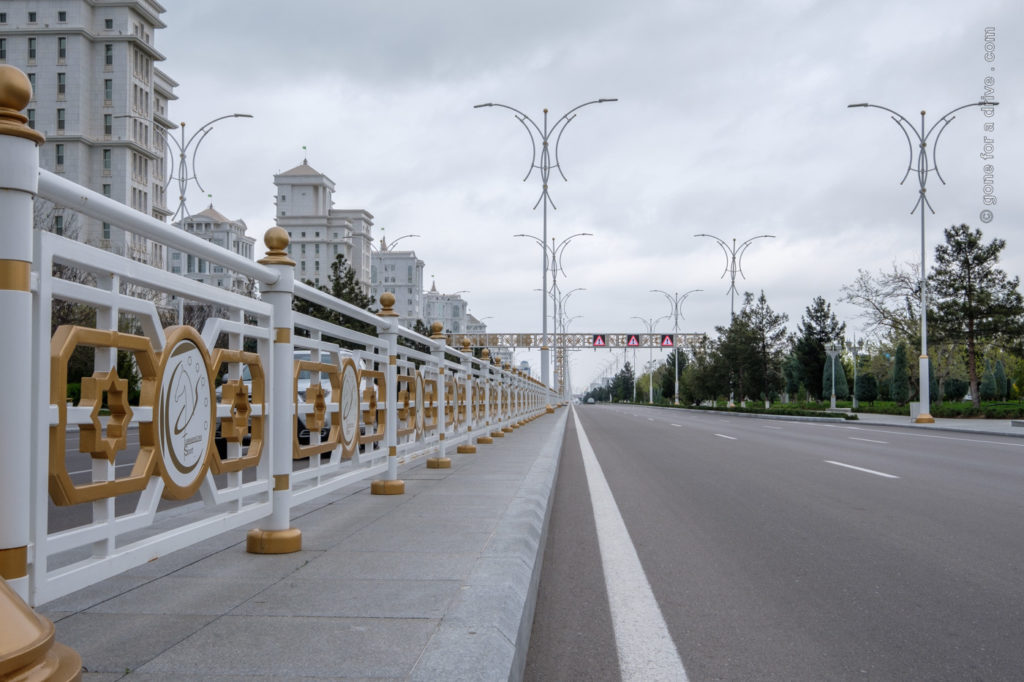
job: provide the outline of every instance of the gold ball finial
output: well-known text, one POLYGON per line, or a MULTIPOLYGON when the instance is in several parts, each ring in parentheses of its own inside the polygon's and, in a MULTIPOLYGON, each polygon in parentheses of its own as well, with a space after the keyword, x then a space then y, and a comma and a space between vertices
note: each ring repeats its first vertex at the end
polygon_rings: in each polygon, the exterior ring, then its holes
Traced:
POLYGON ((461 342, 462 348, 464 352, 468 352, 471 346, 471 342, 469 338, 463 335, 461 342))
POLYGON ((445 338, 443 331, 443 325, 440 321, 436 321, 431 324, 431 339, 441 339, 445 338))
POLYGON ((290 243, 290 238, 288 232, 284 229, 278 226, 274 226, 267 231, 264 236, 264 242, 268 249, 272 251, 284 251, 290 243))
POLYGON ((0 64, 0 134, 29 139, 41 145, 45 139, 42 134, 26 125, 28 118, 19 112, 31 102, 32 92, 31 83, 26 75, 19 69, 13 66, 5 64, 0 64))
POLYGON ((19 112, 26 107, 31 100, 32 94, 31 83, 26 75, 18 68, 3 63, 0 67, 0 108, 10 109, 19 112))
POLYGON ((490 357, 490 352, 488 348, 484 348, 482 351, 482 359, 486 361, 489 361, 490 357))
POLYGON ((385 291, 381 294, 380 299, 381 310, 377 313, 379 317, 398 317, 399 315, 393 309, 396 299, 393 293, 385 291))
POLYGON ((284 229, 278 226, 274 226, 267 230, 264 236, 264 243, 267 248, 267 253, 265 257, 259 261, 260 264, 269 265, 273 264, 294 266, 295 264, 288 256, 286 250, 290 242, 290 238, 288 232, 284 229))

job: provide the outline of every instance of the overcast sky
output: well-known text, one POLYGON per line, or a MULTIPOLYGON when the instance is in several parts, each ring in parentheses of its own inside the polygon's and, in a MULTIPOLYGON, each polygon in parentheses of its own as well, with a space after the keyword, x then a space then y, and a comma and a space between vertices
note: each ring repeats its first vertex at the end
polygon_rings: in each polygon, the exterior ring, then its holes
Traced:
MULTIPOLYGON (((858 268, 876 270, 921 258, 916 178, 899 185, 908 164, 907 142, 893 121, 879 109, 847 109, 848 103, 872 102, 894 109, 919 124, 922 108, 929 126, 945 112, 983 96, 987 77, 1000 104, 991 118, 976 108, 962 110, 940 138, 938 165, 946 186, 932 173, 927 191, 936 215, 927 215, 928 261, 947 226, 964 222, 1007 240, 1002 266, 1014 276, 1024 271, 1021 85, 1024 80, 1024 4, 1018 0, 837 1, 831 0, 712 1, 598 0, 492 2, 485 0, 295 0, 286 4, 267 0, 164 1, 167 28, 156 33, 156 47, 168 58, 159 66, 180 84, 169 117, 195 126, 225 113, 244 112, 255 118, 222 121, 204 142, 197 161, 198 176, 220 213, 244 220, 258 241, 273 223, 273 175, 307 160, 336 183, 335 207, 368 209, 375 217, 375 236, 423 235, 400 245, 414 248, 441 291, 468 290, 469 309, 493 331, 540 332, 541 248, 515 233, 542 234, 539 174, 522 181, 531 164, 529 138, 509 110, 472 108, 488 101, 514 106, 540 123, 547 107, 553 121, 578 104, 604 97, 620 101, 583 108, 562 137, 559 160, 568 182, 553 172, 548 234, 559 239, 586 230, 565 250, 562 290, 585 287, 570 298, 571 332, 643 332, 636 319, 668 315, 669 303, 650 289, 701 290, 685 303, 681 331, 711 333, 730 318, 725 256, 706 232, 731 242, 769 233, 746 251, 739 291, 764 291, 773 309, 789 314, 791 331, 816 294, 830 301, 851 332, 858 330, 857 310, 838 302, 841 287, 854 281, 858 268), (982 224, 984 163, 993 165, 994 219, 982 224), (991 160, 981 159, 985 135, 995 142, 991 160), (986 62, 985 27, 996 31, 986 62)), ((588 350, 573 354, 574 384, 579 388, 600 373, 613 354, 588 350)), ((208 201, 197 189, 189 203, 193 211, 208 201)), ((540 354, 518 353, 536 366, 540 354)), ((670 318, 657 327, 671 332, 670 318)))

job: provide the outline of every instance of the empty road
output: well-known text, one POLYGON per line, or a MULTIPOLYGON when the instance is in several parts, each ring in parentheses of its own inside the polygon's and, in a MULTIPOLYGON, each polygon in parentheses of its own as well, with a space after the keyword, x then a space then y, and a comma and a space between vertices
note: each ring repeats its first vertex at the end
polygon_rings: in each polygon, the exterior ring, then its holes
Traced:
POLYGON ((780 421, 644 407, 596 405, 576 407, 579 422, 570 417, 554 504, 526 673, 528 679, 857 680, 1020 680, 1024 667, 1024 439, 845 424, 780 421))

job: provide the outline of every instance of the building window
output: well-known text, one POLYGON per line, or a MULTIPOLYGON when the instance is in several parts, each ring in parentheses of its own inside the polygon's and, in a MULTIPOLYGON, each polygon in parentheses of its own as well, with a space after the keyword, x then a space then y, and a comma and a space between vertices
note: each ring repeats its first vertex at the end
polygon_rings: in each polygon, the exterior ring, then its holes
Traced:
POLYGON ((103 165, 103 169, 104 173, 109 174, 111 171, 112 164, 111 163, 111 149, 103 149, 102 152, 103 165))
POLYGON ((67 111, 63 108, 58 108, 56 112, 57 125, 57 129, 58 133, 63 133, 65 130, 66 117, 65 112, 67 111))
POLYGON ((110 223, 104 222, 102 225, 102 239, 109 241, 111 238, 111 227, 110 223))
POLYGON ((102 192, 105 197, 110 197, 111 195, 111 184, 107 183, 106 183, 102 185, 102 192))
POLYGON ((112 79, 104 79, 104 99, 106 104, 109 105, 112 100, 112 79))
POLYGON ((32 91, 32 99, 35 99, 36 79, 36 73, 27 73, 26 76, 28 77, 32 91))
POLYGON ((104 44, 104 64, 108 67, 112 67, 113 63, 113 44, 104 44))
POLYGON ((36 49, 37 39, 31 36, 28 40, 28 59, 30 63, 34 63, 36 59, 36 49))
POLYGON ((27 109, 26 114, 28 121, 27 122, 30 128, 35 129, 35 109, 27 109))
POLYGON ((67 56, 67 38, 62 36, 63 37, 58 37, 58 52, 57 56, 58 60, 58 63, 63 63, 67 56))
POLYGON ((28 12, 28 22, 31 23, 36 23, 37 19, 37 13, 33 11, 29 11, 31 12, 28 12))
POLYGON ((58 168, 62 168, 64 164, 65 160, 65 148, 64 144, 59 143, 55 145, 55 163, 58 168))
POLYGON ((0 37, 0 60, 6 60, 6 39, 0 37))
POLYGON ((104 28, 108 30, 112 30, 113 28, 113 19, 104 19, 104 28))
POLYGON ((57 72, 57 97, 63 99, 66 94, 66 73, 62 72, 57 72))
POLYGON ((6 24, 7 22, 7 16, 6 12, 0 12, 0 24, 6 24))
POLYGON ((57 214, 54 218, 54 232, 58 235, 62 237, 64 228, 63 216, 57 214))
POLYGON ((65 11, 58 11, 58 22, 61 23, 66 23, 67 19, 67 12, 65 11))
POLYGON ((104 136, 112 136, 112 114, 104 114, 104 136))

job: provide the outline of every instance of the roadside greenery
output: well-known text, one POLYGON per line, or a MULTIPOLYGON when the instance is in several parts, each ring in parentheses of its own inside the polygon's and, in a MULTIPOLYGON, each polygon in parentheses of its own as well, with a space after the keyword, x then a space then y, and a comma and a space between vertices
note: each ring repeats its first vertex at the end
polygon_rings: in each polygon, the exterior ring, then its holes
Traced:
MULTIPOLYGON (((919 400, 920 270, 913 265, 895 265, 876 274, 861 270, 852 284, 843 287, 841 301, 857 306, 861 323, 856 356, 844 322, 839 320, 826 299, 815 295, 791 334, 786 331, 787 315, 774 313, 765 294, 745 293, 743 306, 727 326, 716 327, 715 336, 702 338, 688 353, 679 352, 679 402, 681 406, 713 406, 742 411, 807 411, 821 416, 831 396, 833 369, 824 350, 833 341, 845 347, 834 366, 836 405, 856 411, 910 415, 910 404, 919 400), (731 395, 736 405, 727 406, 731 395)), ((981 231, 962 224, 944 230, 944 242, 935 248, 935 266, 928 275, 929 412, 936 417, 983 418, 1023 418, 1024 406, 1024 299, 1019 291, 1019 277, 1010 277, 997 266, 1005 241, 985 242, 981 231)), ((654 381, 654 403, 665 405, 673 402, 676 363, 671 355, 653 373, 637 376, 629 363, 584 394, 586 400, 647 403, 649 382, 654 381)))

